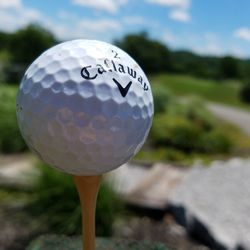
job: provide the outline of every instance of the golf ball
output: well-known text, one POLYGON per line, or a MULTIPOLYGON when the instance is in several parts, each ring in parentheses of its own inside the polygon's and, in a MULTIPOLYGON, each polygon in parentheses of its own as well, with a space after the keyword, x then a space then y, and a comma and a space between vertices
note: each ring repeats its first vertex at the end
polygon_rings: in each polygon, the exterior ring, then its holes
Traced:
POLYGON ((93 40, 74 40, 59 44, 49 49, 39 56, 28 68, 22 80, 17 96, 17 120, 23 137, 30 148, 44 161, 50 165, 64 172, 75 175, 99 175, 114 169, 131 159, 141 148, 148 134, 152 122, 153 112, 153 99, 149 81, 140 67, 129 55, 117 47, 104 42, 93 40))

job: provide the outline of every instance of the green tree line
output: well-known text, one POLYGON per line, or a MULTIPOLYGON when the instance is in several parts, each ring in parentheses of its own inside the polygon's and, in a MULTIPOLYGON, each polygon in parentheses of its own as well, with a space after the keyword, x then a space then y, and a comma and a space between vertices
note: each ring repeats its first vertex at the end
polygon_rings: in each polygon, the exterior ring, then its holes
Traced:
POLYGON ((57 43, 57 41, 52 33, 45 29, 40 26, 31 24, 33 25, 28 25, 28 26, 13 33, 8 33, 0 32, 0 80, 10 83, 18 83, 22 77, 24 72, 31 62, 44 51, 57 43))
POLYGON ((212 56, 201 56, 189 51, 182 50, 178 51, 172 51, 165 45, 158 41, 149 38, 146 33, 142 33, 138 34, 128 34, 120 40, 115 41, 115 44, 129 53, 142 67, 146 72, 150 73, 165 72, 187 74, 205 78, 222 79, 237 79, 244 80, 250 78, 250 60, 245 60, 229 56, 220 57, 212 56))
MULTIPOLYGON (((189 51, 175 51, 171 50, 164 44, 159 41, 152 39, 144 32, 137 34, 129 34, 118 40, 113 41, 115 44, 124 50, 134 58, 144 70, 147 74, 165 72, 191 75, 205 78, 222 79, 236 79, 243 80, 250 79, 250 60, 245 60, 229 56, 220 57, 212 56, 201 56, 189 51)), ((45 50, 59 42, 51 32, 38 25, 32 24, 13 33, 0 32, 0 80, 11 83, 15 83, 19 82, 27 66, 40 54, 45 50)))

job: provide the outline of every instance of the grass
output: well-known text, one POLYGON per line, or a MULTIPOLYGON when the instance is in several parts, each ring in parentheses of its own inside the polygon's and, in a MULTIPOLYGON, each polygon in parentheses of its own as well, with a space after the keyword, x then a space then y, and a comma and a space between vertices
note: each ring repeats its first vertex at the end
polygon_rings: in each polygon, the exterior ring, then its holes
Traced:
POLYGON ((233 150, 229 153, 215 153, 211 154, 194 152, 185 153, 184 151, 178 150, 174 148, 168 147, 156 148, 152 148, 147 143, 135 157, 135 160, 141 161, 156 162, 169 162, 174 163, 178 165, 185 166, 190 166, 194 164, 197 160, 201 161, 206 165, 213 161, 218 159, 225 160, 233 156, 242 157, 249 157, 250 147, 250 137, 245 135, 240 129, 229 123, 223 121, 219 121, 217 125, 217 129, 224 132, 224 133, 234 144, 233 150))
POLYGON ((0 92, 6 91, 5 92, 12 97, 15 97, 17 93, 18 87, 18 85, 10 84, 0 83, 0 92))
POLYGON ((239 100, 239 92, 241 85, 239 82, 227 81, 220 81, 196 78, 191 76, 183 75, 161 74, 159 75, 151 76, 150 78, 153 85, 156 84, 160 84, 165 86, 175 94, 175 95, 183 97, 189 95, 197 95, 207 100, 212 102, 216 102, 224 104, 238 107, 248 109, 250 109, 250 105, 245 104, 239 100))
POLYGON ((0 84, 0 101, 1 99, 0 106, 0 152, 5 153, 14 153, 23 151, 27 148, 22 138, 17 124, 16 115, 16 97, 17 87, 15 86, 11 86, 3 84, 0 84))
POLYGON ((235 156, 236 157, 240 157, 245 158, 249 156, 249 153, 250 149, 248 146, 248 154, 246 150, 243 154, 243 151, 241 147, 238 153, 238 151, 228 154, 216 154, 194 153, 189 153, 189 154, 173 149, 169 148, 171 149, 164 147, 166 148, 147 150, 142 149, 135 157, 134 159, 139 162, 145 162, 150 163, 163 162, 185 167, 192 166, 198 161, 198 162, 202 162, 202 164, 207 165, 216 160, 226 160, 231 158, 235 156))

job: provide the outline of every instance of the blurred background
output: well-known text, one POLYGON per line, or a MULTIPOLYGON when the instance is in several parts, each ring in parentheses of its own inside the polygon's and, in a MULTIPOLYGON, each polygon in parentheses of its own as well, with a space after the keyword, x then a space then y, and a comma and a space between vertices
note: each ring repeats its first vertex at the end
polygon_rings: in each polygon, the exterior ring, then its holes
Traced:
POLYGON ((44 1, 26 0, 0 0, 0 250, 24 250, 30 241, 43 234, 62 234, 70 236, 81 234, 81 217, 78 197, 70 176, 59 173, 45 165, 29 152, 19 132, 16 120, 15 99, 19 83, 27 67, 37 56, 50 47, 63 41, 79 38, 103 40, 114 44, 126 51, 136 60, 143 69, 151 82, 155 104, 155 113, 153 125, 146 144, 133 161, 111 174, 106 176, 101 188, 97 205, 97 235, 104 237, 156 241, 171 249, 250 249, 250 222, 246 212, 250 205, 250 197, 248 179, 250 175, 250 89, 250 2, 242 0, 203 0, 97 0, 93 1, 81 0, 44 1))

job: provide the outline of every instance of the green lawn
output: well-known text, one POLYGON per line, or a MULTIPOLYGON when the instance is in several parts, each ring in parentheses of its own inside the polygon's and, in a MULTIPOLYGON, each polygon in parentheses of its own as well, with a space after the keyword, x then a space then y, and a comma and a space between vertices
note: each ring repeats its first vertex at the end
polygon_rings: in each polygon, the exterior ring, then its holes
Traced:
POLYGON ((6 101, 7 99, 7 97, 10 97, 15 99, 18 89, 19 86, 18 85, 10 84, 11 85, 3 83, 0 82, 0 95, 2 98, 6 98, 6 99, 1 101, 6 101))
POLYGON ((241 102, 239 98, 240 82, 224 81, 220 81, 201 79, 189 76, 183 75, 161 74, 160 75, 152 76, 150 78, 153 85, 157 84, 161 84, 165 86, 175 94, 175 95, 180 96, 195 95, 200 96, 209 101, 221 103, 229 105, 236 106, 243 108, 250 108, 250 105, 247 105, 241 102))

